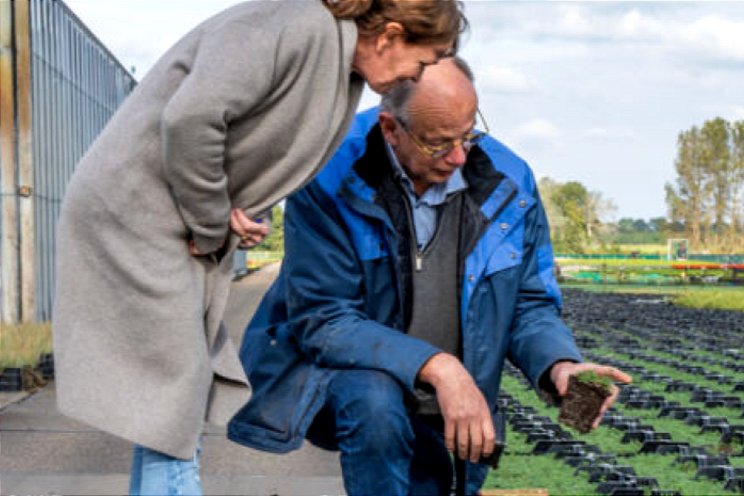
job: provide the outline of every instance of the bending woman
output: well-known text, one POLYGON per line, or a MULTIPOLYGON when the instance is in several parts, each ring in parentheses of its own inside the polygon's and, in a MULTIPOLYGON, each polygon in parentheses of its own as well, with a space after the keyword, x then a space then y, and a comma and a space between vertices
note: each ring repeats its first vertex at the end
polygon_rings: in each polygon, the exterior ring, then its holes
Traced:
POLYGON ((402 79, 417 79, 426 66, 453 52, 465 23, 460 3, 453 0, 317 0, 241 3, 203 22, 174 45, 156 64, 127 99, 80 162, 67 189, 58 228, 56 297, 53 322, 59 410, 66 415, 135 443, 131 492, 171 494, 198 492, 198 441, 205 419, 223 424, 248 398, 251 390, 222 320, 231 278, 231 259, 235 248, 252 246, 266 235, 266 228, 250 219, 309 181, 339 145, 355 111, 365 80, 374 91, 382 93, 402 79), (172 470, 188 474, 174 487, 166 486, 172 470))

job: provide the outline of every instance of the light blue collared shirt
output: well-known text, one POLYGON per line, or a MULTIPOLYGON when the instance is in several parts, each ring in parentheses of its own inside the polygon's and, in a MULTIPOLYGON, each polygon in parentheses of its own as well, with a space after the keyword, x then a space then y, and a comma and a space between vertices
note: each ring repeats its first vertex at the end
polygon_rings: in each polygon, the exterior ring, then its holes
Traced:
POLYGON ((386 142, 385 144, 388 155, 404 186, 411 208, 418 248, 422 250, 429 242, 435 233, 437 222, 437 214, 436 207, 444 202, 448 195, 467 188, 467 184, 461 172, 461 168, 456 169, 446 182, 432 185, 419 197, 415 194, 412 181, 408 176, 396 156, 390 144, 386 142))

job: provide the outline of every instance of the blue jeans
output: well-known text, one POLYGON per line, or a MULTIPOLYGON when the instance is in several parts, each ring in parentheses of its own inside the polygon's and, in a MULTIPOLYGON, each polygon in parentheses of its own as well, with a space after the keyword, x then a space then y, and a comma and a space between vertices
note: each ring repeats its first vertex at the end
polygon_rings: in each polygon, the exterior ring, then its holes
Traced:
POLYGON ((133 458, 131 471, 129 492, 131 496, 202 496, 202 491, 199 470, 199 460, 201 448, 197 447, 194 457, 187 460, 181 460, 136 444, 133 451, 133 458))
POLYGON ((444 444, 441 431, 413 413, 407 405, 403 387, 387 373, 371 370, 343 370, 336 374, 328 387, 328 399, 308 432, 308 440, 326 449, 339 449, 345 488, 349 496, 370 495, 450 495, 453 479, 453 467, 450 455, 444 444))

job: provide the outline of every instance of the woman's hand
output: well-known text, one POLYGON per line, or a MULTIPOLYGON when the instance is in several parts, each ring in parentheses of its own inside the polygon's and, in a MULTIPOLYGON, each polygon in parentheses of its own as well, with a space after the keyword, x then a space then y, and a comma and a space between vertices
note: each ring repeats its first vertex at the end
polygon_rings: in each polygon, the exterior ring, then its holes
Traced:
POLYGON ((269 225, 263 223, 260 219, 257 221, 248 218, 241 209, 237 208, 231 210, 230 222, 230 226, 233 232, 239 236, 241 240, 239 247, 244 249, 252 247, 263 241, 269 233, 270 229, 269 225))

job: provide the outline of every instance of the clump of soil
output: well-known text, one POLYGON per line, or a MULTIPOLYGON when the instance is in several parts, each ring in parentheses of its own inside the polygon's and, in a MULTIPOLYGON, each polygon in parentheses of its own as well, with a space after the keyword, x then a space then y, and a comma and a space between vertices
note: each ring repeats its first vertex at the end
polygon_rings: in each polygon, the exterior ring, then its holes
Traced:
POLYGON ((607 379, 590 372, 573 375, 569 377, 568 391, 561 404, 561 408, 558 421, 583 433, 588 433, 591 429, 592 424, 599 414, 601 406, 605 399, 611 395, 611 382, 607 379))
POLYGON ((22 374, 22 389, 28 391, 34 391, 44 386, 48 381, 42 375, 41 371, 35 369, 29 366, 24 366, 21 372, 22 374))

